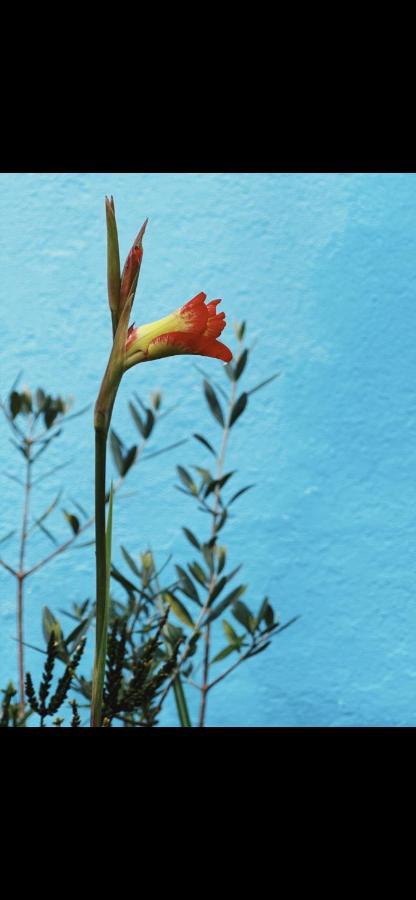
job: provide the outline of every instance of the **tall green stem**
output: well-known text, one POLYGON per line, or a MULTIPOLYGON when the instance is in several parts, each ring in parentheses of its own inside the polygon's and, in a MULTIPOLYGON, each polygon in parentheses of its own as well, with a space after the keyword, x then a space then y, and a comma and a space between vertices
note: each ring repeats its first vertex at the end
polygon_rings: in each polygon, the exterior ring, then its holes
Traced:
POLYGON ((103 692, 104 673, 99 664, 99 658, 102 641, 106 641, 106 635, 104 631, 106 627, 106 525, 105 517, 106 499, 106 455, 107 431, 96 427, 95 432, 95 525, 96 547, 96 641, 91 710, 91 727, 100 727, 103 692))

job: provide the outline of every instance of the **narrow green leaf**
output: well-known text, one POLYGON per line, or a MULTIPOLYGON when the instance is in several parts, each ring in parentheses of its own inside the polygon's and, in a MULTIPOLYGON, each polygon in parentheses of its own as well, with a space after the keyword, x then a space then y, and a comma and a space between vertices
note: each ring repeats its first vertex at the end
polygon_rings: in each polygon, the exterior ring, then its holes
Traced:
POLYGON ((229 423, 230 428, 237 420, 246 408, 248 400, 248 394, 245 392, 240 395, 240 396, 235 403, 231 411, 229 423))
POLYGON ((122 465, 120 474, 124 477, 132 466, 136 459, 138 450, 137 446, 132 446, 129 450, 125 457, 124 457, 122 461, 122 465))
POLYGON ((108 297, 112 318, 114 335, 117 326, 120 295, 120 261, 118 237, 114 206, 108 198, 105 199, 107 229, 107 275, 108 297))
POLYGON ((218 563, 217 568, 217 574, 220 574, 224 567, 226 562, 227 554, 226 548, 223 546, 218 546, 216 551, 218 563))
POLYGON ((228 621, 224 619, 222 622, 224 632, 227 639, 230 643, 234 644, 238 640, 238 636, 237 634, 228 621))
POLYGON ((201 549, 201 546, 199 542, 191 530, 185 527, 182 528, 182 529, 189 542, 197 549, 201 549))
POLYGON ((246 585, 242 585, 235 589, 229 594, 213 609, 210 612, 204 621, 204 626, 210 623, 223 613, 224 610, 240 596, 243 594, 246 589, 246 585))
POLYGON ((58 621, 51 612, 47 606, 43 607, 42 622, 42 629, 44 638, 47 645, 48 643, 52 632, 53 632, 56 640, 58 641, 62 639, 62 630, 60 625, 58 621))
POLYGON ((229 644, 213 658, 211 662, 213 664, 224 659, 232 653, 237 651, 239 648, 239 644, 229 644))
POLYGON ((240 490, 235 494, 233 496, 230 500, 227 505, 231 505, 236 499, 242 495, 247 491, 255 486, 255 484, 252 484, 245 487, 240 490))
POLYGON ((221 592, 224 588, 227 583, 227 577, 223 576, 215 585, 210 593, 209 601, 208 606, 212 606, 216 598, 221 592))
POLYGON ((76 627, 65 640, 65 645, 69 652, 73 652, 81 639, 88 629, 90 623, 90 619, 89 617, 85 619, 78 625, 76 627))
POLYGON ((172 684, 179 720, 182 727, 191 727, 191 722, 180 675, 178 675, 174 680, 172 684))
POLYGON ((268 603, 264 612, 263 618, 267 626, 269 627, 273 625, 275 620, 274 615, 274 611, 270 604, 268 603))
POLYGON ((208 441, 208 440, 201 435, 194 432, 193 437, 195 438, 202 444, 215 456, 216 456, 216 452, 212 446, 208 441))
POLYGON ((184 569, 178 565, 174 565, 181 582, 181 589, 188 597, 196 602, 201 606, 202 605, 196 588, 193 582, 184 569))
POLYGON ((183 466, 179 465, 176 468, 179 476, 184 486, 188 488, 193 494, 197 494, 197 488, 191 476, 183 466))
POLYGON ((165 601, 171 608, 175 616, 182 622, 189 627, 194 628, 194 623, 191 617, 183 604, 170 592, 163 592, 163 598, 165 601))
POLYGON ((134 584, 121 573, 112 562, 111 569, 111 575, 116 581, 122 585, 129 594, 138 593, 142 593, 140 588, 134 584))
POLYGON ((206 574, 198 563, 194 561, 194 562, 187 565, 192 574, 201 585, 206 586, 207 581, 208 579, 206 574))
POLYGON ((251 621, 252 617, 250 611, 246 605, 239 600, 237 598, 234 602, 232 612, 233 616, 246 628, 246 630, 252 633, 252 623, 251 621))
POLYGON ((133 419, 136 426, 138 430, 142 437, 144 437, 145 425, 138 411, 131 401, 128 405, 133 419))
POLYGON ((282 374, 279 372, 273 375, 257 385, 257 386, 246 392, 250 395, 270 383, 282 374))
POLYGON ((124 557, 128 565, 135 575, 141 578, 141 571, 132 557, 125 548, 121 545, 121 550, 124 557))
POLYGON ((153 429, 155 422, 155 418, 153 413, 151 409, 147 409, 146 424, 145 422, 143 438, 147 439, 149 437, 153 429))
POLYGON ((239 357, 235 366, 235 380, 238 380, 242 375, 246 365, 248 357, 248 350, 244 349, 242 353, 239 357))
POLYGON ((239 341, 243 340, 246 328, 246 322, 244 321, 241 323, 235 323, 234 328, 237 337, 239 341))
POLYGON ((227 482, 231 478, 234 473, 235 475, 235 470, 228 473, 220 478, 211 480, 206 487, 204 493, 204 498, 207 498, 211 493, 217 489, 221 489, 227 482))
POLYGON ((219 423, 223 428, 225 423, 223 413, 219 402, 216 394, 213 388, 209 382, 205 378, 203 383, 205 396, 209 407, 214 417, 219 423))
POLYGON ((266 612, 269 605, 269 598, 266 596, 262 602, 256 618, 257 618, 257 623, 260 624, 261 622, 265 617, 266 612))
POLYGON ((110 431, 110 446, 113 457, 118 473, 122 476, 123 464, 123 450, 124 446, 121 440, 112 428, 110 431))

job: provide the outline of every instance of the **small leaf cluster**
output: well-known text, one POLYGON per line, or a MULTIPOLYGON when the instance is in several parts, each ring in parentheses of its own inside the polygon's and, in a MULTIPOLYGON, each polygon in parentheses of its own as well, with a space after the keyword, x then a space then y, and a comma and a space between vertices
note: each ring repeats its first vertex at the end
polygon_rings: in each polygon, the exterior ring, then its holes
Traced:
POLYGON ((6 688, 2 690, 3 698, 0 709, 0 727, 25 727, 27 719, 31 716, 32 712, 30 710, 22 714, 19 704, 14 702, 17 692, 12 682, 9 682, 6 688))
POLYGON ((52 629, 48 643, 43 673, 38 693, 36 693, 30 673, 26 673, 25 687, 27 700, 32 711, 39 716, 42 727, 46 718, 55 715, 64 703, 70 689, 85 647, 85 638, 81 639, 66 666, 64 673, 58 681, 56 688, 52 694, 51 693, 55 662, 58 657, 58 650, 59 644, 55 637, 54 631, 52 629))
POLYGON ((106 674, 103 705, 103 723, 110 725, 114 718, 121 719, 126 726, 142 726, 151 727, 157 724, 158 705, 157 698, 164 684, 176 666, 180 643, 176 641, 169 645, 169 652, 161 636, 167 624, 168 611, 159 617, 155 633, 141 644, 133 648, 133 652, 129 649, 127 637, 127 622, 117 618, 113 620, 108 643, 106 674))

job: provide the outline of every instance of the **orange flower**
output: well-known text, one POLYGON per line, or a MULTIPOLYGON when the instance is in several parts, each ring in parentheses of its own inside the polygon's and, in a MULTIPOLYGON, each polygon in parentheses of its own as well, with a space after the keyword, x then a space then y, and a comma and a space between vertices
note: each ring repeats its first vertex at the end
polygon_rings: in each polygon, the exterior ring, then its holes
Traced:
POLYGON ((138 363, 179 354, 193 354, 216 358, 228 363, 232 358, 232 354, 228 347, 217 340, 225 326, 225 313, 217 313, 217 307, 221 300, 214 300, 205 304, 206 294, 201 292, 178 310, 153 323, 137 327, 130 326, 127 340, 125 370, 138 363))

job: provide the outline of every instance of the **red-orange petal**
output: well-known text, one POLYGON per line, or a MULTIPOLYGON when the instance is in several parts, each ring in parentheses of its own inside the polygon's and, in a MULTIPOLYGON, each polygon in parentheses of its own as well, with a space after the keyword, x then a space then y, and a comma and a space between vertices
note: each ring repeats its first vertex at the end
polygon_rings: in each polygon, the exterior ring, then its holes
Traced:
POLYGON ((209 302, 206 306, 208 313, 207 323, 204 332, 205 336, 214 338, 219 337, 226 324, 225 315, 224 311, 218 314, 216 312, 216 308, 222 301, 218 299, 209 302))
POLYGON ((152 359, 152 351, 161 350, 160 356, 180 354, 187 354, 200 355, 220 359, 227 363, 232 360, 232 354, 228 347, 212 338, 190 332, 170 332, 159 336, 150 342, 148 349, 148 357, 152 359))

